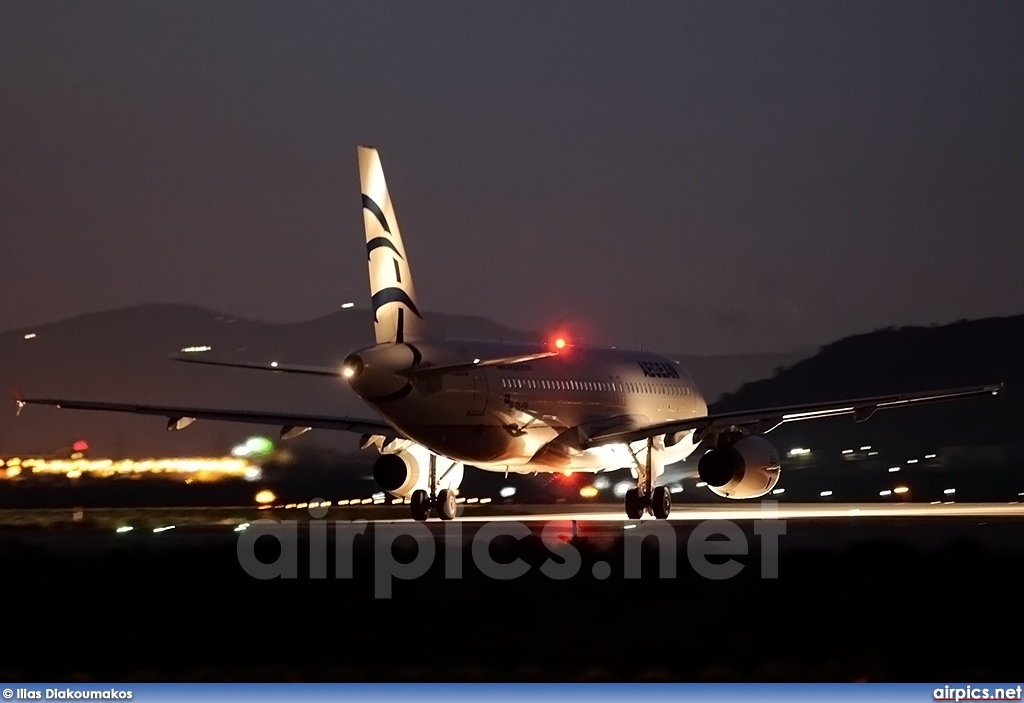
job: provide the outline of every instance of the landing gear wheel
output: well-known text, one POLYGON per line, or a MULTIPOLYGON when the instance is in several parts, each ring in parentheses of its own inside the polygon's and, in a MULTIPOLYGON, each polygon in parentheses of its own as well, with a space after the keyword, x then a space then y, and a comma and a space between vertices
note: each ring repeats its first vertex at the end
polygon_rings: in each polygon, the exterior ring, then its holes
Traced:
POLYGON ((624 502, 625 510, 626 514, 629 519, 641 519, 645 507, 643 498, 640 494, 638 489, 633 488, 626 491, 624 502))
POLYGON ((651 509, 653 516, 657 519, 666 519, 670 513, 671 507, 671 495, 668 489, 663 486, 659 486, 654 489, 652 496, 651 509))
POLYGON ((411 495, 410 499, 412 516, 415 521, 426 521, 429 516, 431 507, 429 497, 425 490, 420 489, 414 491, 411 495))
POLYGON ((453 490, 444 489, 437 493, 437 499, 436 506, 438 515, 441 520, 451 520, 456 517, 457 505, 456 495, 453 490))

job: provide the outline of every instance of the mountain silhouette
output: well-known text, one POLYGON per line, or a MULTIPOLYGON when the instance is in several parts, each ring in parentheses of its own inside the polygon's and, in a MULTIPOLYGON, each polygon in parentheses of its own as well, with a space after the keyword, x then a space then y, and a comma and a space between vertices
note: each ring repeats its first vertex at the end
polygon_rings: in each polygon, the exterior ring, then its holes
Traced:
MULTIPOLYGON (((88 314, 47 324, 0 333, 0 385, 27 395, 142 403, 187 404, 210 407, 373 416, 370 409, 340 380, 201 366, 171 361, 168 357, 186 347, 209 346, 217 357, 323 365, 339 364, 351 350, 372 343, 372 318, 369 309, 353 307, 307 321, 285 324, 259 322, 188 305, 148 304, 88 314)), ((50 455, 80 438, 88 441, 92 456, 139 458, 155 456, 223 456, 235 444, 256 433, 275 437, 280 428, 200 421, 182 432, 165 432, 162 418, 29 407, 16 420, 13 413, 0 415, 0 456, 50 455)), ((770 373, 773 368, 795 362, 811 352, 787 354, 755 354, 718 357, 671 355, 685 365, 709 400, 770 373)), ((428 312, 432 332, 440 337, 514 341, 541 340, 541 333, 513 329, 484 318, 428 312)), ((323 447, 344 453, 355 452, 358 438, 348 433, 312 432, 288 443, 291 448, 323 447)))

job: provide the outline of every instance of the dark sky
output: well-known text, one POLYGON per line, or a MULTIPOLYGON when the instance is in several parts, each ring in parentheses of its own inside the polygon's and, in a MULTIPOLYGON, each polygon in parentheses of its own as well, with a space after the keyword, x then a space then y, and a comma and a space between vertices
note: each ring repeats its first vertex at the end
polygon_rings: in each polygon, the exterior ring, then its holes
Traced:
POLYGON ((262 320, 293 321, 329 313, 350 299, 365 306, 369 298, 355 151, 360 142, 380 148, 423 308, 488 316, 523 329, 564 324, 593 341, 695 353, 789 350, 880 327, 1024 313, 1024 2, 973 2, 474 2, 3 2, 0 6, 0 330, 141 302, 183 302, 262 320))

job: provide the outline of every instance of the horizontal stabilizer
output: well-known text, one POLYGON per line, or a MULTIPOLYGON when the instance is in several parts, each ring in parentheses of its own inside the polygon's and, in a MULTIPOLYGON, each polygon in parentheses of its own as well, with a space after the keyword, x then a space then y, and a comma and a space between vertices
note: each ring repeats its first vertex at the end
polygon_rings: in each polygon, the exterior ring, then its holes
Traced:
POLYGON ((324 376, 341 377, 341 367, 283 364, 275 361, 265 362, 252 362, 217 360, 204 358, 193 354, 185 355, 171 355, 171 360, 193 363, 277 372, 324 376))
POLYGON ((433 376, 466 372, 474 369, 523 363, 549 357, 556 356, 559 352, 547 351, 533 354, 487 359, 476 359, 470 362, 444 365, 425 365, 411 368, 401 373, 410 378, 423 378, 433 376))

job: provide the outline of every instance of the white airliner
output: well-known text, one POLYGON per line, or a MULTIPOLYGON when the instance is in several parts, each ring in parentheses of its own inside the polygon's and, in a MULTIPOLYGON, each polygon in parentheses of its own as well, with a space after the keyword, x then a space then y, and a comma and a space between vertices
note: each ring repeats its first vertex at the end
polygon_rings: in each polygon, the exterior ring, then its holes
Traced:
POLYGON ((633 520, 648 512, 661 520, 670 514, 671 492, 657 483, 666 465, 685 459, 701 445, 706 451, 697 465, 700 477, 716 495, 736 499, 758 498, 772 491, 780 477, 779 452, 762 436, 783 423, 845 414, 863 422, 879 409, 999 392, 1001 384, 712 414, 691 378, 677 362, 650 352, 577 346, 564 338, 535 344, 432 339, 413 285, 410 265, 377 151, 368 147, 357 148, 376 344, 350 354, 340 368, 208 359, 204 353, 175 356, 184 361, 341 378, 384 419, 375 419, 17 397, 19 409, 26 404, 166 416, 168 430, 179 430, 200 419, 280 425, 283 440, 316 428, 362 433, 362 448, 375 447, 379 454, 373 474, 380 487, 397 497, 409 498, 413 518, 425 521, 433 510, 444 521, 456 516, 456 495, 466 466, 501 473, 598 472, 629 468, 637 484, 625 494, 625 513, 633 520))

